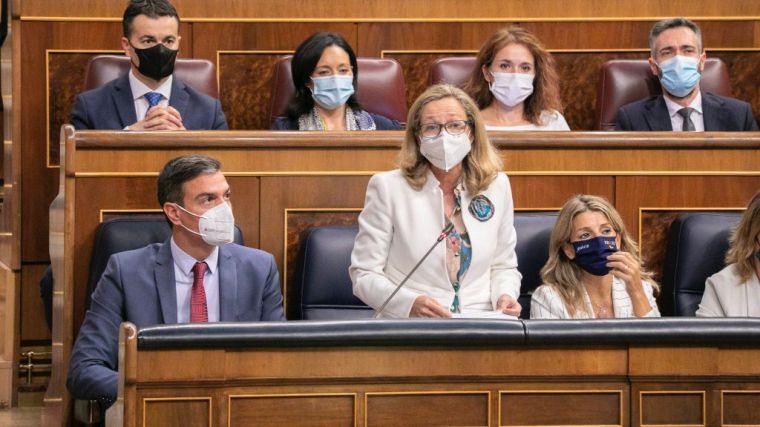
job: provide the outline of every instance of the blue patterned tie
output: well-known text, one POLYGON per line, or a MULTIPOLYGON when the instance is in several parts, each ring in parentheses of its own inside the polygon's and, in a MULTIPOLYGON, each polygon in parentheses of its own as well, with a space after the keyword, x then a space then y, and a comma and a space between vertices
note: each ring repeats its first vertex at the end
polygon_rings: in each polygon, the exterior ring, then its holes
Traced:
POLYGON ((144 96, 147 100, 149 105, 149 109, 157 105, 158 105, 162 95, 160 93, 154 92, 149 92, 144 95, 144 96))

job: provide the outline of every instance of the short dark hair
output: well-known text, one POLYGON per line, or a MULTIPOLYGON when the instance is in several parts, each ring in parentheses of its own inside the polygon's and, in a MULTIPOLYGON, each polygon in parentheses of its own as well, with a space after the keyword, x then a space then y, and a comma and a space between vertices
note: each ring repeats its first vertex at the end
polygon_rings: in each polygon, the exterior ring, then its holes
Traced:
POLYGON ((170 16, 176 18, 179 27, 180 19, 178 13, 172 4, 165 0, 131 0, 124 12, 122 21, 124 37, 129 38, 131 34, 133 20, 139 15, 145 15, 150 18, 155 19, 166 16, 170 16))
MULTIPOLYGON (((356 56, 352 48, 342 36, 336 33, 328 32, 317 32, 301 43, 296 50, 293 56, 291 66, 291 74, 296 93, 288 106, 286 114, 290 119, 295 119, 311 111, 315 105, 310 90, 306 85, 309 81, 311 76, 325 49, 334 45, 340 47, 348 54, 353 73, 353 84, 356 91, 358 78, 358 68, 356 56)), ((347 105, 357 111, 361 109, 355 93, 347 101, 347 105)))
POLYGON ((682 17, 678 17, 658 21, 660 22, 655 23, 650 31, 649 38, 649 42, 651 57, 654 58, 656 53, 655 50, 655 43, 658 36, 663 32, 669 29, 681 27, 685 27, 690 29, 697 35, 697 47, 699 52, 702 52, 703 48, 701 31, 697 24, 690 20, 682 17))
POLYGON ((157 181, 157 195, 160 206, 168 202, 183 205, 184 191, 183 184, 188 181, 200 175, 215 173, 220 171, 221 165, 219 161, 211 157, 200 155, 189 155, 175 158, 166 163, 159 175, 157 181))

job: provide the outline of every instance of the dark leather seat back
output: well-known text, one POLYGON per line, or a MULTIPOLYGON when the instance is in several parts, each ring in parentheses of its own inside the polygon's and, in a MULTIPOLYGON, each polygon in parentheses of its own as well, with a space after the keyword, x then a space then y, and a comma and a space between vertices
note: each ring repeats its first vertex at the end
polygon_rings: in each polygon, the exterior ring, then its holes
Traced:
POLYGON ((374 311, 359 299, 353 295, 352 283, 348 273, 354 241, 358 232, 358 226, 324 226, 308 228, 302 236, 296 270, 297 294, 300 298, 298 318, 309 320, 347 320, 373 317, 374 311))
MULTIPOLYGON (((597 87, 597 101, 595 123, 595 130, 611 131, 615 129, 617 111, 624 105, 655 95, 661 94, 662 90, 658 79, 652 73, 647 60, 611 60, 603 64, 597 87)), ((705 68, 700 80, 700 90, 723 96, 730 96, 731 92, 727 67, 719 58, 707 58, 705 68)))
MULTIPOLYGON (((86 309, 90 304, 90 297, 106 267, 110 256, 116 253, 140 248, 153 243, 161 243, 167 240, 171 235, 171 229, 163 216, 142 216, 136 217, 115 218, 102 222, 96 232, 88 279, 86 309)), ((243 245, 243 237, 240 229, 236 226, 234 239, 235 243, 243 245)))
POLYGON ((522 307, 521 319, 530 319, 530 301, 533 292, 541 283, 540 271, 548 259, 550 236, 555 224, 558 212, 516 212, 514 222, 517 237, 516 250, 518 261, 518 269, 522 275, 521 291, 519 301, 522 307))
POLYGON ((476 64, 476 58, 473 56, 467 56, 465 57, 445 57, 436 59, 429 67, 429 76, 428 80, 430 85, 445 83, 450 84, 457 87, 462 88, 469 78, 476 64))
MULTIPOLYGON (((401 66, 396 60, 376 58, 357 58, 357 63, 359 70, 356 94, 359 102, 366 111, 381 115, 387 118, 398 121, 402 124, 406 122, 407 109, 405 93, 405 85, 401 66)), ((278 118, 285 116, 285 111, 295 92, 291 74, 291 55, 280 58, 275 65, 272 80, 272 91, 269 116, 271 125, 278 118)))
POLYGON ((663 315, 694 316, 703 295, 705 282, 708 277, 725 267, 724 258, 729 246, 728 240, 733 228, 739 221, 741 214, 737 212, 733 213, 701 212, 684 214, 673 222, 668 233, 667 246, 663 276, 660 308, 663 315))
MULTIPOLYGON (((175 76, 194 89, 217 99, 219 95, 215 65, 206 59, 193 59, 177 58, 175 65, 175 76)), ((130 60, 127 56, 105 55, 97 55, 90 59, 85 75, 84 90, 94 89, 129 72, 130 66, 130 60)))

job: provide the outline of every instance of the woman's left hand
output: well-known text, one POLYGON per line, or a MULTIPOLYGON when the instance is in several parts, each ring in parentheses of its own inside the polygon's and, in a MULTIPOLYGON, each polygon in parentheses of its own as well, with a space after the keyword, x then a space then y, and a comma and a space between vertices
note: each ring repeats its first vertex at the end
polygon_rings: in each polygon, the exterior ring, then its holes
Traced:
POLYGON ((612 268, 611 273, 616 277, 624 281, 629 296, 634 310, 634 314, 638 317, 643 317, 653 309, 648 299, 642 283, 641 274, 641 267, 638 261, 628 252, 619 251, 607 257, 607 267, 612 268))
POLYGON ((514 298, 507 294, 503 294, 498 298, 496 306, 496 310, 504 313, 510 315, 518 317, 520 315, 522 307, 514 298))

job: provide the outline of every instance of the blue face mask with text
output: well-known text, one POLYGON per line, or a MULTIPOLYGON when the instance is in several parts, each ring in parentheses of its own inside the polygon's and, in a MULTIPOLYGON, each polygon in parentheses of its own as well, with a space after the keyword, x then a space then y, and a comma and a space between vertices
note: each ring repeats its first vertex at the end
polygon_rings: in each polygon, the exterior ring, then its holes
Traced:
POLYGON ((699 71, 699 59, 697 58, 678 55, 665 61, 658 65, 660 72, 660 80, 661 84, 666 91, 676 97, 684 97, 690 94, 698 83, 700 79, 701 75, 699 71))
POLYGON ((352 94, 354 94, 353 75, 344 76, 334 75, 336 76, 314 77, 311 78, 313 83, 312 96, 316 103, 328 110, 333 110, 345 104, 352 94))
POLYGON ((573 261, 584 270, 593 275, 599 276, 603 276, 609 273, 610 268, 606 266, 607 262, 607 257, 617 251, 615 236, 600 236, 591 239, 574 242, 572 244, 575 251, 575 257, 573 261))

